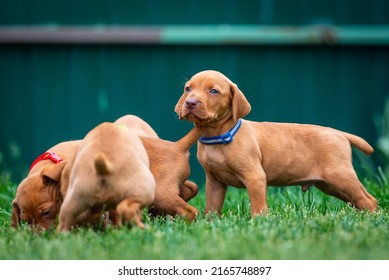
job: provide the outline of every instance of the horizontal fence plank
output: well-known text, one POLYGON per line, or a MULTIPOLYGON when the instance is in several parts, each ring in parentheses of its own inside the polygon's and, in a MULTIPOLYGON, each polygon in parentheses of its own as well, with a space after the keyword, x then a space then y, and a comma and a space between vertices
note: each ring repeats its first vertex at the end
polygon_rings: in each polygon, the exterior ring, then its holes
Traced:
POLYGON ((137 44, 180 45, 342 45, 385 46, 389 45, 389 25, 353 26, 314 25, 310 26, 269 26, 247 25, 208 25, 144 26, 111 26, 107 25, 85 26, 62 26, 50 25, 48 26, 6 26, 0 27, 0 44, 137 44))

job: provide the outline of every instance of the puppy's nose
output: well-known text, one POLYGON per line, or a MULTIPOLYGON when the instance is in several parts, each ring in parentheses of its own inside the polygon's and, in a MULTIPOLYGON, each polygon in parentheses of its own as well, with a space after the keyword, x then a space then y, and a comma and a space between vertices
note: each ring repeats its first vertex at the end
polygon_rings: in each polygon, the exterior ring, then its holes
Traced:
POLYGON ((193 109, 193 108, 197 107, 198 103, 199 103, 197 99, 193 98, 188 98, 187 100, 186 98, 185 104, 186 102, 186 107, 189 109, 193 109))

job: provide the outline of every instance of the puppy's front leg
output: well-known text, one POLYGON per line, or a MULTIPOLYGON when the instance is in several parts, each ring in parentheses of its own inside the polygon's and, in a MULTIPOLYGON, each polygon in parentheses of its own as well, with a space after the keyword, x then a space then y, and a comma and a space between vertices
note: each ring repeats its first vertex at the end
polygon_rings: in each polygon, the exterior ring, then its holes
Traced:
POLYGON ((227 185, 217 180, 213 175, 208 172, 206 172, 206 205, 205 209, 204 214, 215 212, 219 214, 220 214, 224 203, 227 187, 227 185))
POLYGON ((242 181, 246 187, 248 192, 250 203, 251 212, 252 216, 257 215, 266 215, 268 211, 267 203, 266 199, 267 191, 267 184, 266 175, 262 168, 257 169, 259 170, 254 170, 250 172, 245 172, 242 177, 242 181))
POLYGON ((75 207, 71 209, 62 210, 64 209, 64 206, 61 210, 59 218, 59 223, 57 227, 57 232, 59 232, 63 231, 63 232, 71 230, 73 227, 82 225, 87 222, 90 221, 91 213, 89 209, 82 209, 75 207))

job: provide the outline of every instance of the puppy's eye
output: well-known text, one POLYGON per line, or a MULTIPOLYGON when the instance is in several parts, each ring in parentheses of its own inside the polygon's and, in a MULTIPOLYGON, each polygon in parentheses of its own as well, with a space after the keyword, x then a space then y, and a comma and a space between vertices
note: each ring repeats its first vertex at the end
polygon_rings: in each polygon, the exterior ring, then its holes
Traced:
POLYGON ((191 88, 188 86, 185 87, 185 92, 187 92, 187 93, 191 91, 191 88))
POLYGON ((49 209, 47 209, 43 211, 42 211, 41 215, 43 215, 41 216, 45 218, 50 216, 51 212, 51 211, 50 207, 49 209))
POLYGON ((219 94, 219 91, 213 88, 213 89, 210 90, 210 93, 213 94, 219 94))

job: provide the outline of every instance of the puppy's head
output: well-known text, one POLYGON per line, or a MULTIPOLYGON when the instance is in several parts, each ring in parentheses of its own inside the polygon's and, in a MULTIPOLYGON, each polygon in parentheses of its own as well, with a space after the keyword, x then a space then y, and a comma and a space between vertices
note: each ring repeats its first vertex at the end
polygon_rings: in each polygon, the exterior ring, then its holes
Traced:
POLYGON ((223 74, 219 72, 210 70, 206 70, 196 74, 185 84, 183 93, 175 107, 175 111, 181 120, 185 118, 199 126, 203 126, 217 121, 226 117, 232 117, 234 121, 247 115, 251 111, 251 106, 239 88, 223 74))
POLYGON ((31 174, 21 182, 17 189, 16 196, 12 204, 11 226, 16 227, 20 225, 22 221, 35 228, 49 229, 54 223, 62 202, 62 197, 60 193, 60 180, 61 174, 66 162, 62 160, 62 162, 46 167, 40 172, 36 172, 31 174))

